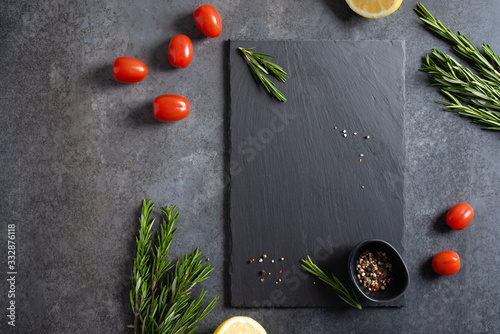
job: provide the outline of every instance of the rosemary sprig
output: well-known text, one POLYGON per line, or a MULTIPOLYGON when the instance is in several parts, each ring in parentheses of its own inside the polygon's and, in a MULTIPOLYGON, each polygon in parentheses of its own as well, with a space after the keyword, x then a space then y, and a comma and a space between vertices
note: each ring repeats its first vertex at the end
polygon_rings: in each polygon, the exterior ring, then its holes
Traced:
POLYGON ((136 239, 136 255, 133 263, 130 293, 130 299, 134 317, 134 324, 128 327, 134 328, 134 333, 153 334, 173 334, 194 333, 197 329, 196 324, 208 315, 218 299, 217 295, 207 305, 203 300, 207 292, 203 290, 196 299, 192 301, 191 294, 192 288, 197 284, 206 280, 213 269, 209 264, 202 262, 203 254, 199 249, 195 248, 190 255, 185 255, 174 265, 172 261, 167 258, 175 232, 174 225, 180 215, 176 206, 160 209, 163 221, 157 234, 157 243, 153 250, 151 243, 152 231, 155 219, 151 217, 154 205, 150 199, 147 203, 144 199, 140 220, 139 235, 136 239))
POLYGON ((301 266, 310 273, 318 278, 327 284, 340 294, 337 296, 351 306, 357 309, 363 309, 353 289, 349 286, 347 286, 340 282, 336 276, 331 273, 329 274, 322 270, 315 264, 313 262, 309 256, 307 256, 307 260, 302 260, 301 266))
POLYGON ((448 98, 450 102, 438 101, 446 104, 445 110, 455 112, 473 118, 473 122, 485 125, 484 129, 493 130, 500 130, 500 58, 489 45, 483 43, 482 48, 484 55, 461 33, 455 34, 439 20, 434 16, 419 2, 415 10, 422 21, 426 23, 428 28, 451 42, 455 51, 461 56, 474 62, 474 68, 482 77, 474 73, 450 56, 433 48, 431 54, 426 56, 421 70, 428 73, 433 84, 441 87, 441 92, 448 98))
POLYGON ((496 65, 491 64, 482 53, 478 50, 476 46, 470 42, 468 38, 463 35, 459 32, 455 34, 444 24, 438 19, 433 16, 421 3, 417 3, 415 11, 417 12, 423 22, 427 23, 428 28, 451 42, 455 51, 462 56, 475 62, 475 69, 488 79, 493 81, 496 85, 500 85, 500 73, 497 71, 500 66, 500 58, 495 54, 490 46, 486 44, 482 44, 482 49, 486 54, 496 65))
POLYGON ((463 66, 450 56, 445 54, 439 50, 433 49, 431 54, 426 56, 421 70, 430 74, 434 85, 443 87, 448 92, 454 94, 466 103, 476 105, 480 107, 500 110, 500 91, 493 86, 489 85, 488 82, 463 66))
POLYGON ((286 102, 287 100, 283 94, 276 88, 274 83, 267 78, 264 74, 271 75, 282 82, 286 82, 288 77, 287 74, 282 67, 270 61, 268 58, 277 58, 273 55, 251 51, 256 47, 246 48, 239 47, 238 49, 241 51, 246 59, 252 73, 257 82, 259 82, 263 84, 269 94, 273 96, 281 102, 286 102))
POLYGON ((139 327, 140 317, 144 312, 150 298, 151 290, 149 286, 150 282, 151 273, 149 264, 150 260, 150 247, 151 229, 155 220, 150 218, 153 208, 151 201, 147 202, 144 199, 141 213, 139 235, 136 239, 136 257, 134 258, 132 272, 130 299, 134 316, 134 327, 135 333, 138 333, 139 327))

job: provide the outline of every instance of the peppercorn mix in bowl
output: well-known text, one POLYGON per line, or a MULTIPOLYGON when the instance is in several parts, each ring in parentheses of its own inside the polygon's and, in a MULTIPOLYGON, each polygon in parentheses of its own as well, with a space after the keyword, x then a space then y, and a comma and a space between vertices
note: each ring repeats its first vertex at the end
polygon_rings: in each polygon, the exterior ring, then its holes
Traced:
POLYGON ((353 284, 360 293, 367 299, 373 302, 381 303, 393 301, 401 296, 406 290, 409 284, 409 272, 401 256, 393 246, 382 240, 367 240, 359 244, 351 251, 348 262, 349 268, 349 275, 353 284))

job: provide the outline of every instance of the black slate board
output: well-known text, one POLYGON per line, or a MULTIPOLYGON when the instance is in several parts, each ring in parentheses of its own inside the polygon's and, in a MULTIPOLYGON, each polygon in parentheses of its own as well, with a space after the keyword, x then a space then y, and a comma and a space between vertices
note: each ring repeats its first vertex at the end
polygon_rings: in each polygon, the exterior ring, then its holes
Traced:
MULTIPOLYGON (((230 228, 231 238, 230 253, 231 301, 233 306, 252 307, 345 306, 331 289, 304 272, 298 264, 306 255, 347 282, 347 259, 350 249, 363 240, 374 238, 386 240, 402 253, 403 220, 403 181, 404 43, 395 41, 230 41, 231 88, 230 147, 230 228), (237 46, 256 47, 257 51, 277 55, 276 61, 289 73, 290 78, 285 84, 277 83, 277 87, 286 95, 288 102, 280 103, 268 96, 264 89, 256 84, 243 58, 237 50, 237 46), (272 275, 258 274, 262 269, 272 275), (259 262, 264 253, 268 257, 259 262)), ((404 303, 401 299, 387 305, 400 306, 404 303)))

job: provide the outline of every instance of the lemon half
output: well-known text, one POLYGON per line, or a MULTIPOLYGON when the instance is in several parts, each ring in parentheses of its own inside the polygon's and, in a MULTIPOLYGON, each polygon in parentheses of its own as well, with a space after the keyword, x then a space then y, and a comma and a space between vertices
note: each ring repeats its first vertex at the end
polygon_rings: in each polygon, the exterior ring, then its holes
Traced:
POLYGON ((387 16, 391 14, 397 10, 400 6, 403 0, 346 0, 347 3, 352 10, 358 14, 364 17, 369 18, 379 18, 387 16))
POLYGON ((214 334, 267 334, 265 330, 258 322, 251 318, 242 316, 237 316, 228 319, 224 322, 215 330, 214 334))

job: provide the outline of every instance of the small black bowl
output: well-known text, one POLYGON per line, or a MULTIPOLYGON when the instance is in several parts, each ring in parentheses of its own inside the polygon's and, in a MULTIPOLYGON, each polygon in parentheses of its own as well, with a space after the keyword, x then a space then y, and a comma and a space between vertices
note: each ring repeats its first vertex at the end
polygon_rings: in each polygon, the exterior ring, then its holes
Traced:
POLYGON ((349 268, 349 275, 356 289, 367 299, 373 302, 380 303, 389 302, 394 300, 401 296, 406 290, 409 284, 409 272, 401 256, 393 246, 382 240, 367 240, 359 244, 351 251, 348 262, 349 268), (392 265, 392 278, 385 290, 371 291, 361 285, 357 279, 356 262, 361 254, 368 249, 373 253, 378 251, 385 252, 389 261, 392 265))

